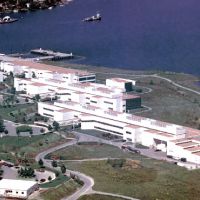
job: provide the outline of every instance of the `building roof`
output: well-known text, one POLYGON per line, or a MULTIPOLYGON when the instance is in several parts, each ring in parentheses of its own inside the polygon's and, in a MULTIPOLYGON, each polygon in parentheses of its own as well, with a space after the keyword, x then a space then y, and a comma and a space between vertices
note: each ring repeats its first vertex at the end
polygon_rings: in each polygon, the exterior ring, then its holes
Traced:
POLYGON ((12 64, 17 65, 24 66, 34 69, 39 70, 43 70, 51 72, 55 72, 65 74, 74 74, 82 76, 90 75, 92 73, 90 73, 86 71, 74 69, 66 68, 50 65, 39 63, 34 62, 25 60, 21 60, 17 59, 13 61, 11 61, 12 64))
POLYGON ((36 86, 42 87, 43 86, 47 86, 47 84, 37 82, 33 82, 32 84, 31 82, 31 85, 36 86))
POLYGON ((122 98, 125 100, 128 99, 133 99, 142 98, 140 96, 129 94, 123 94, 122 98))
POLYGON ((196 145, 197 145, 199 144, 191 141, 188 141, 186 142, 175 144, 182 147, 188 147, 196 145))
POLYGON ((8 179, 4 179, 0 180, 0 189, 5 189, 20 190, 24 191, 27 190, 33 186, 37 184, 35 181, 20 180, 8 179))
POLYGON ((132 82, 132 80, 120 78, 111 78, 110 80, 121 83, 125 83, 132 82))

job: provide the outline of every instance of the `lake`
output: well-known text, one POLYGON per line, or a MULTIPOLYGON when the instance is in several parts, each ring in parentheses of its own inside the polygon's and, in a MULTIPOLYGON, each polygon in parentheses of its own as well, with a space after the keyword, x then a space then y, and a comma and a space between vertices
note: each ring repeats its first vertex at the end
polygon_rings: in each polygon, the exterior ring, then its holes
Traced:
POLYGON ((18 22, 12 24, 0 25, 0 52, 5 53, 24 53, 31 49, 40 47, 65 52, 72 52, 76 55, 82 56, 82 59, 76 61, 77 63, 111 67, 112 68, 124 68, 136 70, 163 70, 200 74, 200 1, 194 0, 168 0, 166 1, 154 0, 75 0, 72 3, 64 7, 57 7, 52 10, 44 10, 33 12, 14 14, 11 16, 19 18, 18 22), (89 23, 80 21, 86 17, 96 14, 98 10, 102 16, 102 21, 89 23))

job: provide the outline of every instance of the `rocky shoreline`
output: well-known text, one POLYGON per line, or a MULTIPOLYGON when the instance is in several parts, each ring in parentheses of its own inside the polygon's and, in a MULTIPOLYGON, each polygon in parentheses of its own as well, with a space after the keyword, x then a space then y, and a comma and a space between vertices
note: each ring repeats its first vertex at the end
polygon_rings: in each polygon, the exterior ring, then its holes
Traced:
POLYGON ((54 7, 59 5, 62 6, 66 4, 67 4, 73 0, 39 0, 35 1, 31 0, 8 0, 4 1, 0 0, 0 14, 11 13, 23 12, 34 11, 42 9, 51 9, 54 7))

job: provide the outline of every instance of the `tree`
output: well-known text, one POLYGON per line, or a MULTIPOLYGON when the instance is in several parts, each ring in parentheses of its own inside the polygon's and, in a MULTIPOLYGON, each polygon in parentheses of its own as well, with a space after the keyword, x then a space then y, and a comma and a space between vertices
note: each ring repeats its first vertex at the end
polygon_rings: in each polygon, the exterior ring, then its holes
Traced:
POLYGON ((8 130, 6 129, 5 128, 4 132, 7 136, 8 133, 8 130))
POLYGON ((53 129, 51 125, 49 125, 48 128, 49 132, 50 131, 53 129))
POLYGON ((54 159, 51 164, 52 164, 52 167, 57 167, 58 166, 56 161, 54 159))
POLYGON ((38 101, 41 99, 40 95, 38 94, 35 95, 35 100, 38 101))
POLYGON ((13 87, 11 87, 10 91, 13 95, 14 94, 16 93, 16 89, 13 87))
POLYGON ((20 136, 20 130, 17 129, 16 132, 17 136, 20 136))
POLYGON ((64 164, 62 164, 60 168, 62 173, 64 173, 62 174, 66 173, 66 168, 64 164))
POLYGON ((0 117, 0 133, 4 132, 5 129, 4 122, 1 116, 0 117))
POLYGON ((49 175, 48 180, 51 181, 52 179, 51 175, 50 177, 49 175))
POLYGON ((42 159, 41 158, 38 162, 38 163, 40 166, 41 168, 44 164, 42 159))
POLYGON ((59 130, 60 126, 60 124, 58 122, 54 121, 53 124, 54 129, 57 131, 59 130))
POLYGON ((35 72, 32 72, 32 78, 36 78, 35 72))
POLYGON ((32 128, 29 132, 29 133, 32 137, 33 134, 33 132, 32 128))
POLYGON ((57 178, 60 174, 57 170, 55 173, 55 174, 57 178))
POLYGON ((155 85, 154 84, 153 80, 150 80, 149 84, 151 85, 155 85))

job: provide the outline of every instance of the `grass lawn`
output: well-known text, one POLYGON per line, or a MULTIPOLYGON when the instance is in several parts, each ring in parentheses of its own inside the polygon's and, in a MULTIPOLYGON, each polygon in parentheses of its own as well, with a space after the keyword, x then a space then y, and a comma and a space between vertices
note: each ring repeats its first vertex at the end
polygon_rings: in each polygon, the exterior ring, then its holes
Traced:
POLYGON ((64 182, 68 181, 69 179, 70 178, 61 174, 57 177, 56 178, 56 179, 50 182, 46 183, 40 185, 40 188, 53 188, 63 183, 64 182))
POLYGON ((6 108, 1 106, 0 109, 0 114, 2 117, 2 118, 7 120, 14 121, 15 119, 16 118, 10 115, 11 112, 15 114, 19 113, 20 110, 20 113, 26 113, 26 115, 33 112, 36 112, 36 104, 20 104, 15 106, 10 107, 6 107, 6 108))
POLYGON ((58 200, 66 196, 68 196, 75 192, 76 190, 79 186, 78 184, 71 180, 69 181, 68 181, 59 186, 48 190, 41 193, 40 195, 43 200, 58 200))
POLYGON ((54 146, 62 143, 66 141, 66 140, 55 134, 51 133, 43 135, 37 135, 30 137, 18 137, 6 136, 2 138, 0 138, 0 150, 1 154, 0 155, 0 159, 4 159, 7 158, 6 160, 10 160, 8 159, 9 157, 12 161, 13 159, 13 157, 10 152, 15 153, 20 157, 21 156, 22 157, 26 156, 26 158, 30 159, 34 159, 34 156, 39 152, 52 146, 54 146))
POLYGON ((79 160, 93 158, 107 158, 111 157, 116 158, 133 158, 133 154, 127 152, 123 152, 122 150, 117 147, 111 146, 112 145, 93 143, 80 143, 80 145, 75 144, 77 145, 70 146, 66 148, 55 152, 51 154, 47 155, 47 158, 57 158, 63 160, 79 160))
POLYGON ((106 161, 90 161, 77 163, 71 162, 66 162, 66 166, 71 169, 79 171, 89 175, 94 178, 95 182, 94 189, 98 191, 109 192, 124 195, 131 196, 143 200, 153 200, 157 199, 162 200, 199 200, 200 184, 199 186, 200 170, 189 171, 185 169, 169 163, 163 161, 159 161, 151 159, 145 159, 141 156, 141 160, 136 162, 140 164, 134 166, 125 164, 121 167, 114 167, 106 161))
POLYGON ((140 79, 139 85, 146 86, 152 88, 152 92, 147 94, 142 95, 142 104, 152 108, 152 111, 145 112, 141 113, 137 113, 137 115, 147 117, 181 125, 187 126, 195 128, 198 128, 200 124, 200 96, 193 93, 182 90, 165 81, 155 78, 149 77, 140 79), (153 80, 153 84, 149 83, 153 80))
POLYGON ((95 194, 91 195, 85 195, 78 199, 81 200, 123 200, 125 199, 110 196, 95 194))

